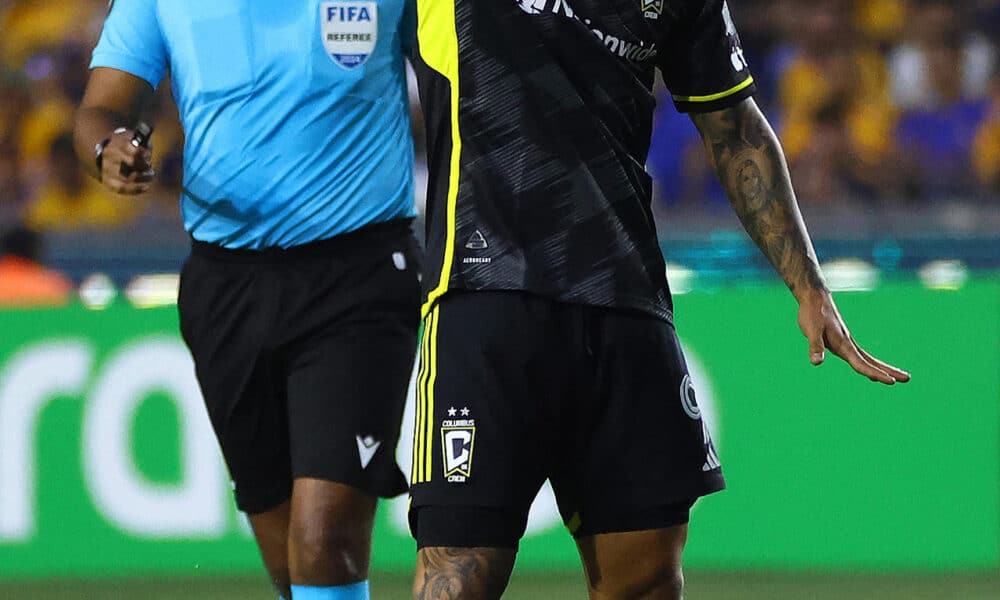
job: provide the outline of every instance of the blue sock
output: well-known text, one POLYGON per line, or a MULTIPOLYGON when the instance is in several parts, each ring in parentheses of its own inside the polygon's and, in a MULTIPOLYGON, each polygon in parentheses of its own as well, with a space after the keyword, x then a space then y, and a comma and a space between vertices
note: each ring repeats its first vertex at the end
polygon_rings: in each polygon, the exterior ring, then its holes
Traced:
POLYGON ((292 600, 369 600, 369 585, 367 581, 342 586, 322 587, 304 586, 292 585, 292 600))

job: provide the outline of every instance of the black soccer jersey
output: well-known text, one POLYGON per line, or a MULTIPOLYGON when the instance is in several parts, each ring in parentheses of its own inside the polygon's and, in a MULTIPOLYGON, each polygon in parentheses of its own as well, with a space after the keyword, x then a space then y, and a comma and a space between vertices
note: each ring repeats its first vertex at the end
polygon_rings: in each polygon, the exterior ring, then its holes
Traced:
POLYGON ((427 264, 424 279, 428 308, 448 290, 519 289, 566 302, 639 310, 672 320, 671 300, 651 212, 651 181, 645 170, 655 102, 651 87, 658 67, 679 111, 711 111, 735 105, 755 91, 727 5, 723 0, 418 0, 418 77, 427 126, 430 175, 427 216, 427 264))

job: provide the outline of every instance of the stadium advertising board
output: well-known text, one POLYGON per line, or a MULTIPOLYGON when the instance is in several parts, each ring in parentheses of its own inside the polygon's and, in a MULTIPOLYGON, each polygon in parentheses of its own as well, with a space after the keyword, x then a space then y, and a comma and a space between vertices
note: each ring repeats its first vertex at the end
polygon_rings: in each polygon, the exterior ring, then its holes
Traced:
MULTIPOLYGON (((777 287, 734 288, 677 297, 677 321, 690 361, 699 407, 711 425, 730 488, 696 506, 687 558, 689 566, 710 568, 905 569, 994 569, 1000 566, 1000 371, 1000 282, 979 280, 959 291, 932 291, 915 284, 885 284, 875 291, 837 297, 856 334, 874 353, 913 371, 913 383, 892 389, 873 386, 833 360, 819 370, 808 365, 806 345, 795 327, 795 307, 787 292, 777 287)), ((137 310, 121 302, 99 312, 75 306, 54 310, 0 312, 0 577, 101 576, 156 573, 182 575, 255 572, 259 562, 244 521, 232 506, 227 476, 202 408, 190 358, 178 335, 174 308, 137 310)), ((576 566, 576 551, 561 524, 548 486, 535 504, 519 563, 522 569, 576 566)), ((385 503, 379 517, 374 566, 380 569, 410 569, 415 548, 406 531, 405 499, 385 503)), ((407 465, 413 409, 409 407, 399 457, 407 465)))

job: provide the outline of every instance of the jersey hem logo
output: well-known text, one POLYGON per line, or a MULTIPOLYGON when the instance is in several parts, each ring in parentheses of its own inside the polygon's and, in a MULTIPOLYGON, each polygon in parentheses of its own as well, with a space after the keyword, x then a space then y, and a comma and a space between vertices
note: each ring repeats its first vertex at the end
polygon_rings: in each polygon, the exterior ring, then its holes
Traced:
POLYGON ((459 410, 452 407, 447 410, 449 417, 457 417, 460 413, 463 418, 450 418, 442 421, 441 429, 444 463, 444 477, 450 483, 464 483, 471 475, 476 427, 475 420, 469 417, 471 411, 466 406, 459 410))
MULTIPOLYGON (((485 250, 490 247, 485 237, 480 230, 477 229, 468 240, 465 245, 465 248, 471 250, 485 250)), ((465 257, 462 261, 463 264, 489 264, 493 261, 491 257, 465 257)))
POLYGON ((363 471, 371 463, 381 444, 381 441, 374 439, 371 435, 363 437, 357 434, 356 439, 361 464, 363 471))
POLYGON ((353 70, 365 64, 373 52, 377 44, 378 30, 378 7, 377 2, 334 1, 320 3, 321 34, 324 47, 331 60, 344 69, 353 70))
POLYGON ((465 246, 468 249, 480 250, 487 249, 489 245, 481 231, 477 230, 470 237, 465 246))

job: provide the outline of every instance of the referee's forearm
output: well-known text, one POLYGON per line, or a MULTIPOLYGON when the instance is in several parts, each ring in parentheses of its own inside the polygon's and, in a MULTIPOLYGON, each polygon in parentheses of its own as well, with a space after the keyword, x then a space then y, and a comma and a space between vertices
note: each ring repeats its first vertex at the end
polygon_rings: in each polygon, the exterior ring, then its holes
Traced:
POLYGON ((99 178, 95 157, 95 146, 102 141, 110 136, 115 129, 128 126, 128 120, 126 116, 105 108, 84 106, 79 109, 76 116, 74 131, 74 142, 78 158, 84 170, 92 177, 99 178))
POLYGON ((811 291, 828 291, 814 249, 798 207, 783 151, 777 138, 766 119, 751 98, 732 108, 694 116, 694 120, 704 140, 710 159, 734 209, 748 233, 772 264, 800 303, 811 291))

